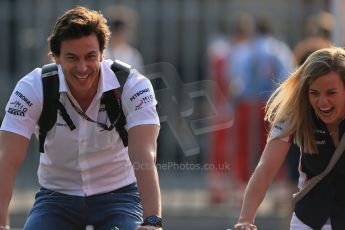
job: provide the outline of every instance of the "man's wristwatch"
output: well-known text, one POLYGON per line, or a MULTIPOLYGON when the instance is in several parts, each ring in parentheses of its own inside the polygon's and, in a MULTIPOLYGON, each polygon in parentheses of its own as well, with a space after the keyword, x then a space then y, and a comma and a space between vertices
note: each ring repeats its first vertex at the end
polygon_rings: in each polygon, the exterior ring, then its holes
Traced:
POLYGON ((162 218, 157 215, 152 215, 147 217, 146 217, 144 221, 141 225, 142 226, 149 226, 162 227, 162 218))

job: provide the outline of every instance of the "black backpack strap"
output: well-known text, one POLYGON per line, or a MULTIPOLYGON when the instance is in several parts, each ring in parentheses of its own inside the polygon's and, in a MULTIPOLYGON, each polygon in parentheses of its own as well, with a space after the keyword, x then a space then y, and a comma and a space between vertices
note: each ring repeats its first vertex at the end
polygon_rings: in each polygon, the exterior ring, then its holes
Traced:
POLYGON ((60 110, 60 113, 72 131, 75 127, 72 121, 66 111, 64 107, 59 100, 60 96, 59 87, 58 66, 54 63, 43 65, 41 75, 42 79, 43 91, 43 103, 42 112, 39 119, 38 123, 39 127, 39 148, 40 152, 44 153, 44 143, 48 132, 54 125, 56 123, 58 110, 60 110))
POLYGON ((131 66, 125 63, 118 60, 115 60, 111 66, 111 68, 115 74, 120 84, 120 88, 118 88, 120 91, 120 96, 122 93, 122 91, 126 81, 130 73, 130 70, 131 66))
POLYGON ((59 86, 58 69, 56 63, 51 63, 53 64, 48 64, 43 66, 41 75, 42 79, 43 91, 43 105, 42 112, 39 119, 38 123, 39 127, 39 148, 40 152, 44 153, 44 144, 47 133, 53 126, 55 123, 57 118, 58 104, 60 95, 59 92, 59 86))
POLYGON ((119 61, 115 61, 111 66, 111 68, 115 74, 120 84, 120 88, 115 89, 104 93, 104 102, 107 113, 111 123, 115 122, 115 126, 118 133, 122 141, 124 146, 127 147, 128 145, 128 133, 125 127, 126 123, 126 118, 122 109, 121 99, 121 95, 123 90, 124 85, 130 73, 130 66, 125 63, 119 61))
MULTIPOLYGON (((125 127, 126 123, 127 125, 126 118, 123 111, 122 106, 121 100, 117 100, 118 102, 118 106, 120 109, 120 113, 119 118, 115 125, 116 129, 117 130, 122 141, 124 146, 127 147, 128 145, 128 133, 125 127)), ((114 93, 116 93, 115 91, 114 93)), ((120 96, 121 98, 121 95, 120 96)))

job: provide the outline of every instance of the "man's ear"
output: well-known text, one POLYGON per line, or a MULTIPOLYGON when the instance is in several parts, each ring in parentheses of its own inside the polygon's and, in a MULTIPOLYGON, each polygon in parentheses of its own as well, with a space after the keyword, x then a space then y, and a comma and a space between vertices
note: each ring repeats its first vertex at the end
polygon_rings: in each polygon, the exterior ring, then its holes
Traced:
POLYGON ((55 55, 51 52, 50 51, 47 55, 51 62, 55 62, 56 64, 56 59, 55 55))

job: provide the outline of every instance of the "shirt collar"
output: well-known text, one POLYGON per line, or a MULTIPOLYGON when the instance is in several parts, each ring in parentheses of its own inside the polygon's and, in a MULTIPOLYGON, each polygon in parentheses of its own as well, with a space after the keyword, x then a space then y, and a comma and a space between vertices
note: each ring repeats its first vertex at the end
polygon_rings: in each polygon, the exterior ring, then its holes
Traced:
MULTIPOLYGON (((108 59, 101 62, 100 73, 100 78, 98 88, 96 95, 96 97, 101 97, 103 93, 110 90, 115 89, 120 87, 120 85, 114 73, 110 67, 112 65, 113 61, 109 59, 108 59)), ((59 92, 70 92, 61 67, 62 66, 58 65, 58 69, 59 81, 60 85, 59 88, 59 92)))
POLYGON ((61 65, 58 65, 58 69, 59 83, 59 90, 60 94, 62 92, 68 92, 69 90, 67 83, 66 83, 64 75, 62 70, 61 65))
POLYGON ((99 92, 103 93, 110 90, 115 89, 120 87, 120 85, 115 74, 111 68, 113 61, 109 59, 108 59, 101 62, 101 77, 99 83, 99 92))

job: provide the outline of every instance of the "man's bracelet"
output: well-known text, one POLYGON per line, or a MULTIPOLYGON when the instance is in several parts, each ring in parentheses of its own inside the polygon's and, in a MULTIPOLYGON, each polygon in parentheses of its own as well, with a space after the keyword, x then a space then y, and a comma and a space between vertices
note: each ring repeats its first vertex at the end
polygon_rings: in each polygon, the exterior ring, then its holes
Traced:
POLYGON ((4 226, 0 226, 0 230, 10 230, 10 226, 8 225, 4 226))

